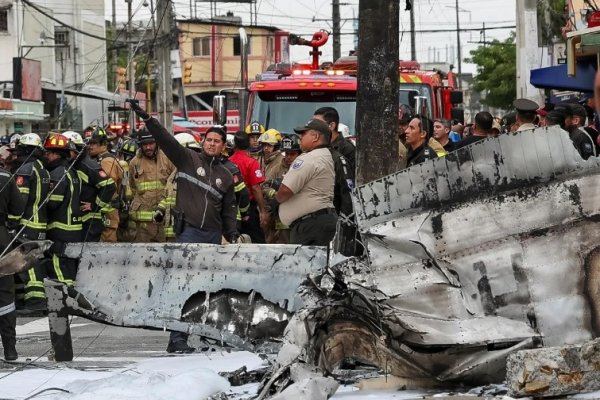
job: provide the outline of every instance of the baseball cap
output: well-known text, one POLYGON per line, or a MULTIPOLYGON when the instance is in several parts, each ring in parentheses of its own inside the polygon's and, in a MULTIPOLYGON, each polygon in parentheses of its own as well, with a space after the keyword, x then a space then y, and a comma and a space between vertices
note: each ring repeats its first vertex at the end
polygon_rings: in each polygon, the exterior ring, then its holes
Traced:
POLYGON ((294 131, 299 134, 301 134, 309 130, 314 130, 319 132, 327 136, 331 135, 329 128, 327 124, 321 120, 317 119, 313 119, 308 121, 305 126, 301 126, 294 128, 294 131))

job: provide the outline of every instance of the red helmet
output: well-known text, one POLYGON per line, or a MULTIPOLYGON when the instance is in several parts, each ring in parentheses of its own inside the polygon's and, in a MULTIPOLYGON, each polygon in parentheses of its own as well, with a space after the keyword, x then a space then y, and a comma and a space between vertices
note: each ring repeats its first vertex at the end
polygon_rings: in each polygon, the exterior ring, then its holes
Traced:
POLYGON ((49 150, 70 150, 69 139, 65 136, 61 134, 54 134, 56 135, 48 136, 45 141, 43 145, 44 149, 49 150))

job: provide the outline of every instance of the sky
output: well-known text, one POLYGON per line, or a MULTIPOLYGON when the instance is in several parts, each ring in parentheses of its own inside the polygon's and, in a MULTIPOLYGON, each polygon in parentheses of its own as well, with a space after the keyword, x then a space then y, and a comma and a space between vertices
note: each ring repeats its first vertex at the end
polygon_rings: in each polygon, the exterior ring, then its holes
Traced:
MULTIPOLYGON (((483 38, 480 32, 484 22, 486 26, 485 40, 490 41, 494 39, 502 40, 508 37, 511 29, 493 29, 494 27, 515 25, 516 13, 516 0, 414 0, 416 31, 447 30, 456 29, 456 6, 458 2, 460 29, 475 28, 475 31, 461 33, 461 46, 463 58, 468 57, 471 50, 476 49, 483 38)), ((257 24, 273 26, 302 36, 308 39, 315 32, 321 29, 331 30, 331 0, 256 0, 257 24)), ((416 35, 417 59, 421 62, 444 60, 454 55, 454 59, 449 62, 456 64, 456 52, 457 38, 455 32, 423 32, 416 35)), ((354 32, 357 27, 352 19, 358 17, 358 0, 341 0, 340 12, 342 20, 341 55, 347 55, 354 47, 354 32)), ((176 17, 181 19, 188 18, 191 10, 197 18, 211 18, 210 3, 204 1, 184 0, 173 0, 176 11, 176 17)), ((410 21, 409 12, 404 10, 404 1, 400 0, 400 58, 404 60, 410 59, 410 21)), ((244 24, 250 24, 250 5, 241 3, 218 3, 216 15, 223 15, 230 11, 241 17, 244 24)), ((148 7, 143 6, 144 0, 133 0, 132 7, 135 12, 134 20, 148 19, 151 4, 156 5, 156 0, 146 0, 148 7)), ((308 47, 292 47, 291 54, 293 61, 309 62, 308 47)), ((127 8, 124 0, 117 0, 117 21, 127 21, 127 8)), ((322 49, 324 61, 332 58, 332 38, 322 49)), ((112 15, 111 0, 104 0, 107 18, 112 15)), ((463 72, 475 73, 475 65, 463 63, 463 72)))

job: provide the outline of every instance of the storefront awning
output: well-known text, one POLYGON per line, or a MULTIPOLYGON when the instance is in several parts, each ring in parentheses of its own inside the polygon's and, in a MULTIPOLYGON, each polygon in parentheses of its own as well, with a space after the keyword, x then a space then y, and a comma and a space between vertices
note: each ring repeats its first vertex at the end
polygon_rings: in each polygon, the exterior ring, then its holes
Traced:
POLYGON ((200 126, 196 124, 181 117, 174 116, 173 119, 173 129, 174 133, 186 132, 200 130, 201 128, 200 126))
POLYGON ((531 70, 530 75, 530 82, 535 88, 546 89, 569 90, 581 92, 589 92, 593 91, 593 85, 596 69, 592 63, 585 62, 579 62, 576 68, 576 76, 570 78, 567 74, 567 65, 563 64, 555 66, 536 69, 531 70))

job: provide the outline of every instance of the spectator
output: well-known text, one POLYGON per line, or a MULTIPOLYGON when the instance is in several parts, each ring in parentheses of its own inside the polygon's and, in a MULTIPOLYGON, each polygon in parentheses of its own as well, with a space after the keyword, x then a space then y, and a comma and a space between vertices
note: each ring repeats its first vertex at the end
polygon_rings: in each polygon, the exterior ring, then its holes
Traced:
POLYGON ((427 160, 437 158, 438 156, 436 152, 427 144, 431 133, 433 130, 433 124, 431 120, 426 117, 414 117, 409 124, 406 133, 406 143, 408 148, 407 159, 407 166, 409 167, 423 162, 427 160))
POLYGON ((537 127, 534 123, 537 115, 536 112, 539 108, 538 104, 531 100, 523 98, 514 100, 513 105, 516 110, 516 121, 517 127, 516 132, 527 130, 535 129, 537 127))
POLYGON ((483 111, 475 114, 475 122, 473 126, 473 131, 471 135, 466 137, 460 142, 459 141, 458 147, 461 148, 484 139, 492 135, 493 122, 493 118, 491 114, 487 111, 483 111))
POLYGON ((450 152, 456 149, 455 143, 449 139, 449 135, 451 130, 451 125, 449 120, 443 119, 435 119, 433 127, 433 136, 443 147, 446 152, 450 152))

